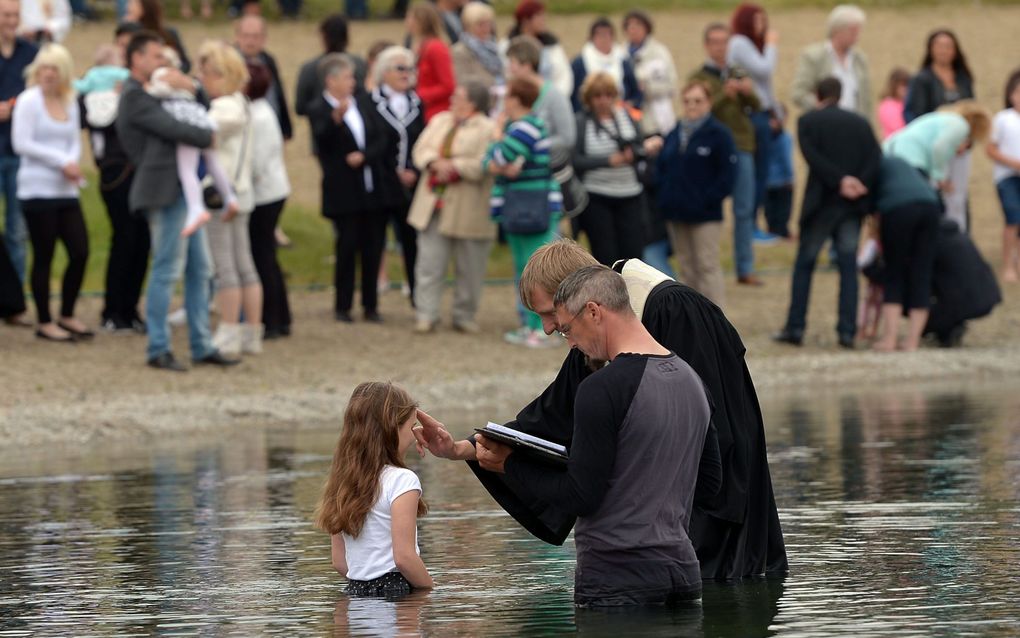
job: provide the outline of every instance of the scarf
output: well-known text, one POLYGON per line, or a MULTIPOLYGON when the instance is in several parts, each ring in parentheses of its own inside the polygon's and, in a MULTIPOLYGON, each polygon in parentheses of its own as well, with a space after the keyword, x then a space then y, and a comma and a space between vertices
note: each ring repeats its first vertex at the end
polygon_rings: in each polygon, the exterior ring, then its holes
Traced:
POLYGON ((623 92, 623 64, 627 57, 625 50, 615 45, 608 55, 600 52, 591 42, 586 42, 582 48, 581 56, 587 75, 591 75, 600 71, 608 73, 614 80, 621 93, 623 92))
POLYGON ((498 84, 504 83, 504 69, 503 62, 500 56, 497 43, 491 39, 483 41, 466 32, 461 35, 460 39, 478 59, 482 65, 496 80, 498 84))

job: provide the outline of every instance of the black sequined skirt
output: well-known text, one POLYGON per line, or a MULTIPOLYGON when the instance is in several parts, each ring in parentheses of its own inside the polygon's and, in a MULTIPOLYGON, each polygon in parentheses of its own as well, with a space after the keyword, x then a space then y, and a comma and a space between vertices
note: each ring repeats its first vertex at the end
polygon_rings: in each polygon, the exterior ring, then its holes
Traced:
POLYGON ((344 592, 353 596, 364 596, 369 597, 380 596, 389 597, 411 593, 412 588, 409 581, 398 571, 388 573, 374 579, 366 581, 358 580, 349 580, 344 592))

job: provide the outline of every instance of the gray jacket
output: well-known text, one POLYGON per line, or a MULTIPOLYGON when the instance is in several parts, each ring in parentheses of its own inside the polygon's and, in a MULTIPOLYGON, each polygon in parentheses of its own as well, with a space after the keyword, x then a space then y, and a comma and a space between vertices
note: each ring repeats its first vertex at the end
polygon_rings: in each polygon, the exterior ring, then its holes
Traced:
POLYGON ((159 99, 147 93, 139 82, 132 78, 125 83, 119 103, 116 124, 119 139, 135 169, 129 196, 129 204, 132 211, 138 211, 163 208, 174 203, 181 195, 176 158, 176 146, 182 144, 203 148, 209 147, 213 140, 212 131, 180 122, 163 109, 159 99))

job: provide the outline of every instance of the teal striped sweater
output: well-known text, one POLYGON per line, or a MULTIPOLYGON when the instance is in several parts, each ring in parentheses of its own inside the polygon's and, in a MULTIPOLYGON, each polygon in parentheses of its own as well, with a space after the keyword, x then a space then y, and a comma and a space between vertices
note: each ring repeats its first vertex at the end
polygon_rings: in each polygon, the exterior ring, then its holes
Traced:
POLYGON ((556 217, 561 210, 562 199, 558 183, 553 178, 550 166, 549 141, 544 122, 533 113, 529 113, 523 117, 507 124, 502 140, 493 143, 487 152, 483 168, 487 170, 490 163, 494 163, 499 166, 507 166, 518 162, 522 162, 522 169, 518 177, 512 180, 499 175, 495 181, 490 200, 492 218, 499 221, 502 208, 507 192, 519 190, 524 191, 547 190, 549 194, 548 201, 550 214, 556 217))

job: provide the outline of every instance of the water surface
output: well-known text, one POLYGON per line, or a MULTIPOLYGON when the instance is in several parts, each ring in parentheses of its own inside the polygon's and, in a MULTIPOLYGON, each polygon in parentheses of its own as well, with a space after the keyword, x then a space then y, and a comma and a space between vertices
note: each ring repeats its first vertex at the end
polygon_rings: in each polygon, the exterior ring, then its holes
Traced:
MULTIPOLYGON (((531 538, 495 506, 463 464, 432 460, 413 462, 433 511, 419 525, 423 557, 439 584, 435 591, 394 602, 348 599, 330 566, 328 538, 309 524, 335 440, 335 433, 268 429, 219 441, 193 441, 154 448, 89 450, 86 458, 35 454, 3 459, 0 469, 0 636, 199 635, 471 636, 580 634, 598 636, 1020 635, 1020 498, 1020 396, 1010 388, 961 389, 896 387, 876 391, 763 397, 773 477, 790 559, 788 578, 706 585, 701 606, 611 613, 575 610, 572 605, 573 546, 552 547, 531 538)), ((466 420, 455 428, 466 434, 475 423, 466 420)))

